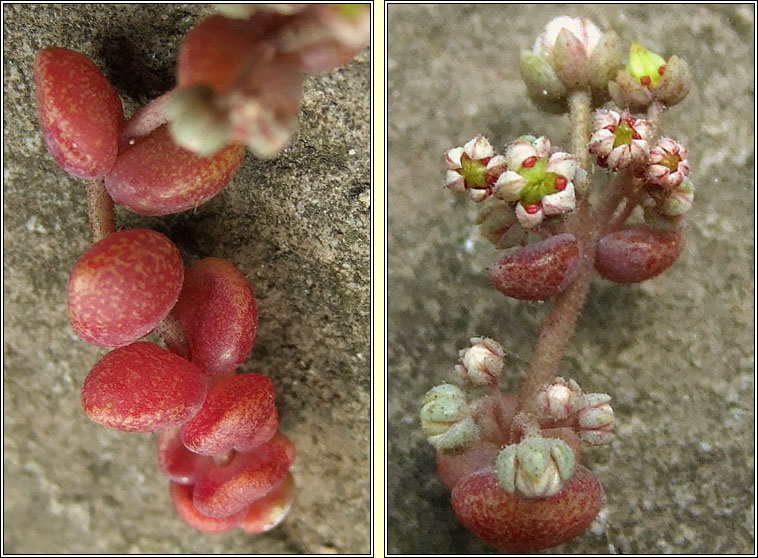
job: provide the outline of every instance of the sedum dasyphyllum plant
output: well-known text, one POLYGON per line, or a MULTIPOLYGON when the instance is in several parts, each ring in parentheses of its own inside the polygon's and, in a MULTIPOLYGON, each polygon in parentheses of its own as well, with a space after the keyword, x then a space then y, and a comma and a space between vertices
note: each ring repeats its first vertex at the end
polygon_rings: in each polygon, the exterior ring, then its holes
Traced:
POLYGON ((113 202, 142 215, 167 215, 195 208, 220 192, 236 174, 247 146, 258 157, 273 157, 285 148, 295 130, 304 73, 330 70, 350 61, 369 42, 370 10, 369 4, 267 5, 236 4, 218 7, 221 12, 197 24, 183 41, 178 55, 177 88, 157 98, 125 121, 117 90, 94 63, 78 52, 58 47, 45 48, 35 56, 34 73, 41 128, 47 146, 56 162, 69 174, 87 180, 87 199, 93 245, 73 266, 67 286, 69 320, 75 333, 86 342, 112 350, 96 363, 82 385, 81 403, 87 417, 105 427, 130 432, 158 432, 157 451, 159 470, 170 480, 169 493, 177 513, 191 526, 203 532, 218 533, 240 528, 254 534, 275 528, 288 513, 294 497, 294 444, 279 431, 273 383, 263 374, 235 372, 252 351, 259 323, 255 295, 245 276, 230 262, 211 256, 185 268, 178 248, 164 235, 148 229, 116 230, 113 202), (166 348, 140 340, 151 332, 159 334, 166 348))
POLYGON ((498 341, 484 337, 472 337, 470 347, 461 350, 454 382, 436 386, 425 395, 420 413, 423 431, 437 452, 438 474, 452 493, 452 506, 457 517, 472 533, 504 552, 529 552, 557 546, 583 533, 595 519, 605 499, 597 476, 581 465, 583 447, 606 446, 613 440, 615 417, 608 393, 588 393, 573 380, 560 377, 561 363, 595 271, 610 281, 626 284, 649 280, 669 268, 682 252, 685 232, 684 216, 693 202, 694 187, 690 179, 687 147, 660 132, 662 113, 685 98, 692 82, 688 64, 676 56, 665 58, 633 43, 623 66, 620 39, 612 30, 604 33, 588 19, 563 16, 549 22, 531 50, 520 53, 521 72, 530 98, 541 110, 569 113, 571 144, 566 150, 553 145, 547 136, 518 136, 499 154, 482 135, 446 152, 446 185, 451 191, 467 195, 481 207, 477 221, 482 235, 505 252, 487 271, 492 286, 506 296, 529 301, 553 300, 530 358, 528 371, 517 393, 501 392, 499 382, 506 355, 498 341), (592 178, 609 173, 608 183, 602 187, 592 178), (593 163, 602 171, 593 173, 593 163))

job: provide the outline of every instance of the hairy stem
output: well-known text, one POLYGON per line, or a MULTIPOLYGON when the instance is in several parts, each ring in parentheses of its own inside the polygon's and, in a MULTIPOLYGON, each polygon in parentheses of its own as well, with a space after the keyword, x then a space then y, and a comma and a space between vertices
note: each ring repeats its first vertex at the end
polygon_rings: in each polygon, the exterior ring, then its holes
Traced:
POLYGON ((586 201, 589 191, 590 156, 587 146, 590 134, 590 119, 591 99, 588 91, 573 91, 569 97, 570 122, 571 130, 571 152, 576 155, 580 167, 586 174, 577 178, 574 183, 578 201, 586 201))
POLYGON ((646 118, 652 125, 653 129, 653 138, 657 137, 660 124, 661 117, 665 108, 663 104, 656 100, 654 100, 648 107, 646 118))
POLYGON ((89 220, 89 225, 92 242, 96 243, 116 231, 115 227, 114 204, 105 187, 103 179, 97 179, 86 182, 87 211, 89 220))
POLYGON ((593 273, 596 248, 600 231, 613 215, 633 178, 625 173, 617 175, 606 190, 604 197, 594 215, 590 214, 588 177, 589 173, 589 153, 586 146, 589 135, 589 118, 590 98, 586 92, 574 92, 569 99, 572 129, 572 147, 585 174, 582 178, 581 191, 577 184, 577 208, 568 224, 567 231, 574 234, 581 247, 580 273, 567 289, 557 296, 544 322, 531 356, 529 369, 519 391, 519 404, 513 426, 527 434, 535 428, 539 392, 555 378, 587 295, 593 273))

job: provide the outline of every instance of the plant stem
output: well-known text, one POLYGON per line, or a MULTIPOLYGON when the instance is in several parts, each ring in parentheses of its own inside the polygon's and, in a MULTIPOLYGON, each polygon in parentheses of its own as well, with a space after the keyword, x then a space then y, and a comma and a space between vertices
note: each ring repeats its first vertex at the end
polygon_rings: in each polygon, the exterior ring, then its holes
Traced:
POLYGON ((116 231, 113 201, 105 188, 104 179, 97 179, 86 182, 87 211, 89 220, 89 225, 92 242, 96 243, 116 231))
POLYGON ((575 180, 575 189, 578 200, 586 203, 589 191, 590 154, 587 148, 590 132, 590 94, 585 91, 573 91, 569 97, 570 122, 571 130, 571 152, 576 155, 580 168, 587 174, 575 180))
POLYGON ((131 145, 138 139, 147 135, 168 121, 165 112, 167 102, 175 90, 172 90, 154 99, 135 112, 126 122, 121 132, 119 139, 119 148, 121 150, 131 145))
POLYGON ((575 186, 577 195, 577 208, 567 226, 567 232, 574 234, 580 246, 581 258, 579 274, 569 287, 556 297, 543 325, 531 355, 529 369, 519 391, 519 404, 513 426, 527 434, 535 431, 539 392, 555 378, 589 290, 594 268, 594 262, 599 233, 614 213, 633 179, 630 175, 623 173, 614 177, 594 215, 590 214, 589 197, 589 183, 590 162, 588 149, 590 100, 588 92, 573 92, 569 99, 571 122, 571 145, 582 171, 575 186))
POLYGON ((657 137, 660 124, 661 117, 665 108, 663 104, 656 100, 654 100, 648 107, 646 118, 653 126, 653 138, 657 137))

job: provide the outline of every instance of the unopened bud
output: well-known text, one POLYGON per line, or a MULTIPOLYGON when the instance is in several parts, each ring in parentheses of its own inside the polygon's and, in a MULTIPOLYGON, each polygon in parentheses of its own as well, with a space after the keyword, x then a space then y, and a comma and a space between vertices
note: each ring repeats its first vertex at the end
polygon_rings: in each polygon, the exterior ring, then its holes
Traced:
POLYGON ((478 438, 478 428, 470 414, 465 394, 460 388, 451 384, 443 384, 433 388, 425 395, 420 413, 422 428, 430 444, 439 449, 450 449, 466 446, 478 438))
POLYGON ((482 386, 498 382, 502 370, 505 353, 501 345, 492 339, 474 337, 470 339, 471 347, 459 352, 461 364, 455 367, 456 373, 462 381, 477 386, 482 386))
POLYGON ((566 381, 559 376, 554 382, 543 389, 538 395, 539 407, 546 418, 560 420, 565 419, 575 413, 586 405, 582 391, 578 384, 573 380, 566 381))
POLYGON ((224 112, 215 107, 215 95, 212 89, 203 85, 196 85, 178 91, 169 98, 165 110, 166 116, 169 121, 169 129, 176 144, 201 156, 206 157, 213 155, 227 144, 231 130, 231 126, 224 112))
POLYGON ((496 459, 495 470, 500 487, 508 493, 517 493, 526 498, 547 498, 560 492, 573 474, 575 467, 575 456, 573 450, 561 439, 536 437, 528 437, 517 444, 509 445, 502 450, 496 459))
POLYGON ((591 445, 604 445, 608 444, 613 440, 614 434, 615 416, 612 408, 609 402, 612 398, 606 394, 593 393, 584 395, 586 405, 578 414, 578 419, 581 439, 591 445))

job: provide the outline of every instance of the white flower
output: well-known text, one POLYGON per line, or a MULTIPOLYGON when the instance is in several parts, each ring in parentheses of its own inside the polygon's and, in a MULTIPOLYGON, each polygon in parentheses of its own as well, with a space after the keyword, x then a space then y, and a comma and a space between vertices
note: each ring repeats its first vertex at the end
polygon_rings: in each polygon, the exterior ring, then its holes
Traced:
POLYGON ((647 179, 660 186, 667 191, 672 191, 680 185, 689 172, 689 165, 687 159, 688 152, 684 146, 669 138, 663 138, 650 150, 646 175, 647 179))
POLYGON ((493 186, 499 177, 506 169, 505 157, 499 155, 495 155, 494 150, 488 140, 480 135, 468 141, 463 147, 458 147, 448 150, 446 154, 446 162, 447 170, 445 182, 447 188, 455 192, 461 192, 468 191, 472 200, 476 202, 484 201, 493 191, 493 186))
POLYGON ((588 150, 596 156, 598 165, 616 171, 628 168, 639 167, 645 163, 648 151, 648 141, 652 135, 653 129, 652 124, 648 121, 634 118, 626 111, 621 114, 611 110, 598 109, 592 116, 594 132, 590 139, 588 150))

